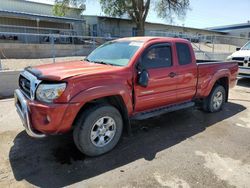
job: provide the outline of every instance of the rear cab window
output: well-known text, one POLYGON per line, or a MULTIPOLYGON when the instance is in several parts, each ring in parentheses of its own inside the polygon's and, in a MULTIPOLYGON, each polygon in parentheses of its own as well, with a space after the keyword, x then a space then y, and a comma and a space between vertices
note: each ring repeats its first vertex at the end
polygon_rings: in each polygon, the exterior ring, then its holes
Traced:
POLYGON ((192 63, 192 58, 189 45, 185 43, 176 43, 176 48, 177 52, 178 60, 179 65, 187 65, 192 63))

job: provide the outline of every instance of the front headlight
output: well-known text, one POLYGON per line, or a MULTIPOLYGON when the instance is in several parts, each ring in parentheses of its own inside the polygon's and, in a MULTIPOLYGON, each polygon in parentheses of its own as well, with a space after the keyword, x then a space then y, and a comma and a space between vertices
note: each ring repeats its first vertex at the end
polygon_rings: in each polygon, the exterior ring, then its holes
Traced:
POLYGON ((40 84, 37 89, 36 92, 36 98, 41 101, 50 103, 53 102, 54 99, 56 99, 60 97, 64 91, 66 87, 66 83, 61 83, 57 84, 40 84))

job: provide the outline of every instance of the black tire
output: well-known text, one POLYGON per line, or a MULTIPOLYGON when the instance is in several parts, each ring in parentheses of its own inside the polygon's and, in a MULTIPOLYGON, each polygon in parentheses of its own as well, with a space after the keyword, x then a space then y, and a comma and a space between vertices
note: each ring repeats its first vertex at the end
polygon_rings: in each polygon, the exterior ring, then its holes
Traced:
POLYGON ((226 99, 226 92, 224 87, 220 85, 216 85, 212 90, 209 95, 204 101, 203 106, 203 110, 207 112, 216 112, 220 111, 223 107, 225 103, 226 99), (222 99, 221 103, 219 104, 221 105, 217 105, 218 107, 216 108, 216 105, 214 103, 214 98, 215 98, 217 94, 218 94, 221 93, 222 99))
POLYGON ((105 153, 113 149, 117 144, 121 136, 123 128, 123 122, 122 117, 120 113, 115 107, 108 105, 94 105, 83 111, 79 118, 76 121, 76 125, 73 131, 73 133, 74 141, 78 149, 83 153, 89 156, 97 156, 105 153), (97 120, 98 120, 105 117, 110 117, 114 120, 115 124, 115 131, 114 135, 106 145, 101 147, 96 146, 91 139, 91 133, 92 129, 96 124, 97 120))

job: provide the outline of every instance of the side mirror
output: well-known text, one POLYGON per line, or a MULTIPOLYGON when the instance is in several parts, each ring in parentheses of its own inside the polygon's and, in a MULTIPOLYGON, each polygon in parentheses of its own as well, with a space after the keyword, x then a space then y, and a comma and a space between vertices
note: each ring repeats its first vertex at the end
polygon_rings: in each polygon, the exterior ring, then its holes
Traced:
POLYGON ((148 86, 149 76, 148 72, 145 70, 141 70, 143 71, 139 73, 138 76, 138 84, 143 87, 147 87, 148 86))
POLYGON ((238 51, 242 48, 237 47, 236 50, 237 51, 238 51))

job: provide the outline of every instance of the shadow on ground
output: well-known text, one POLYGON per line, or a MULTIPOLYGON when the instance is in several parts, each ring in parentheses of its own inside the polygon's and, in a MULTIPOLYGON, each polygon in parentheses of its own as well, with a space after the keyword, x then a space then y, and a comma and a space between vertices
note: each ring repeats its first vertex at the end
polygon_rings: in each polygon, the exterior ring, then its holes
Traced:
POLYGON ((15 177, 17 181, 25 180, 35 186, 44 187, 60 187, 69 185, 93 177, 122 166, 142 158, 149 161, 154 159, 156 154, 162 150, 166 150, 175 145, 203 131, 208 127, 216 123, 233 116, 238 113, 246 109, 244 106, 232 103, 227 103, 223 111, 213 114, 205 113, 196 109, 190 109, 174 112, 144 121, 133 122, 134 131, 133 136, 129 137, 124 136, 116 148, 107 154, 94 158, 86 157, 78 151, 74 145, 71 135, 66 135, 50 137, 38 140, 28 137, 24 131, 18 134, 14 140, 14 144, 9 154, 10 163, 15 177))

